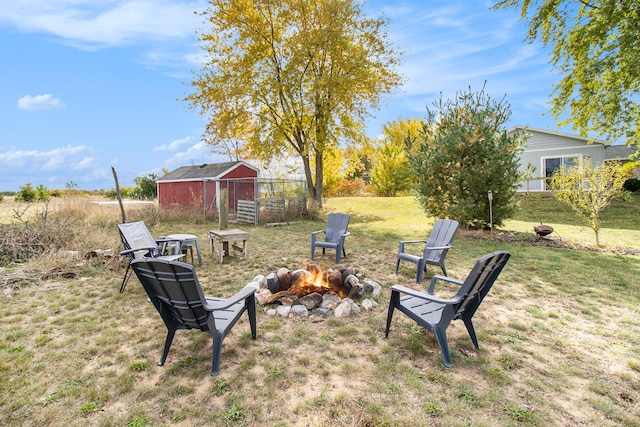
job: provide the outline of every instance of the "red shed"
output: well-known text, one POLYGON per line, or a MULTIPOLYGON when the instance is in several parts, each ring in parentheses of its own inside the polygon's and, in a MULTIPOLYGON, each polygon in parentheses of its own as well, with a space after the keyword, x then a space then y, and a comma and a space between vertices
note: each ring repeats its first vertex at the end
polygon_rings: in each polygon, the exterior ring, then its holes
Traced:
POLYGON ((221 163, 184 166, 166 174, 157 180, 157 190, 159 206, 165 209, 180 207, 192 207, 204 208, 208 214, 220 206, 217 197, 220 188, 228 188, 230 210, 234 211, 238 200, 254 200, 256 182, 259 170, 243 161, 234 161, 221 163))

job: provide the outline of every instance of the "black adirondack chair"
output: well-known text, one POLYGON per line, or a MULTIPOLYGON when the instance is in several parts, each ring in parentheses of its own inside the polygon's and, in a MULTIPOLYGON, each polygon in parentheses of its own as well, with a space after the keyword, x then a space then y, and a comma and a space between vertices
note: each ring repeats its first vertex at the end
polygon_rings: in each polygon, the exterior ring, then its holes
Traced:
POLYGON ((444 261, 449 249, 452 248, 452 242, 460 224, 457 221, 448 219, 439 219, 435 223, 428 240, 419 240, 401 241, 399 245, 396 264, 396 273, 397 275, 401 259, 417 265, 417 270, 416 283, 420 283, 422 279, 423 274, 426 270, 428 264, 440 266, 445 276, 447 276, 447 272, 444 261), (414 255, 405 251, 405 244, 423 243, 424 247, 421 255, 414 255))
POLYGON ((346 253, 344 247, 344 239, 351 234, 347 231, 350 219, 349 214, 333 213, 328 215, 326 230, 322 230, 311 232, 311 259, 314 260, 315 248, 318 247, 322 248, 322 253, 325 254, 325 249, 336 249, 336 264, 340 264, 340 258, 341 252, 346 258, 346 253), (322 241, 317 240, 317 235, 324 232, 326 240, 322 241))
MULTIPOLYGON (((119 255, 129 257, 130 263, 133 259, 145 257, 161 257, 168 260, 175 260, 181 258, 184 254, 170 255, 162 255, 160 248, 176 240, 163 238, 154 239, 143 221, 135 221, 117 225, 123 246, 124 250, 119 253, 119 255)), ((120 293, 123 293, 131 274, 129 262, 120 289, 120 293)))
POLYGON ((241 316, 246 311, 248 315, 252 338, 256 340, 256 327, 255 286, 247 285, 230 299, 205 297, 199 283, 192 265, 177 261, 155 258, 139 258, 131 261, 131 267, 141 282, 149 298, 159 313, 165 324, 167 331, 164 349, 158 366, 164 365, 176 331, 183 329, 198 329, 211 335, 213 340, 212 347, 212 360, 211 375, 215 376, 219 374, 222 342, 241 316))
POLYGON ((497 251, 479 259, 464 282, 442 276, 433 276, 428 292, 417 291, 400 285, 393 286, 386 324, 385 337, 388 337, 394 310, 397 309, 435 335, 444 364, 447 368, 451 368, 451 360, 447 340, 446 331, 452 320, 462 319, 474 345, 477 350, 479 347, 472 321, 473 316, 510 257, 509 251, 497 251), (460 285, 459 289, 453 297, 448 299, 438 297, 433 295, 437 281, 444 281, 460 285))

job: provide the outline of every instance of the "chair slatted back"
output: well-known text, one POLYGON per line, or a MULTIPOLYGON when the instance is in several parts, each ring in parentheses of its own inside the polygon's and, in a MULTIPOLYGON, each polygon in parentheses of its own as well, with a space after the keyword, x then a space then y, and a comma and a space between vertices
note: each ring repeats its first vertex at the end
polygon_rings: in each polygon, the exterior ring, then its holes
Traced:
POLYGON ((149 254, 151 256, 158 256, 159 252, 156 241, 151 234, 143 221, 134 221, 136 222, 123 223, 117 225, 119 230, 124 249, 126 250, 138 248, 151 248, 139 252, 135 252, 133 258, 138 258, 145 254, 149 254))
POLYGON ((341 235, 347 232, 348 227, 350 219, 350 216, 347 214, 337 213, 333 213, 328 215, 327 224, 325 235, 325 241, 328 242, 337 243, 339 240, 341 235))
POLYGON ((461 298, 460 302, 456 309, 454 317, 456 319, 463 316, 471 317, 475 312, 511 256, 508 251, 498 251, 487 255, 479 259, 455 296, 461 298))
POLYGON ((438 219, 435 223, 425 246, 423 257, 432 261, 439 261, 442 257, 443 253, 446 253, 447 249, 443 250, 434 250, 429 248, 446 246, 450 246, 457 231, 460 224, 457 221, 448 219, 438 219))
POLYGON ((203 331, 209 331, 215 328, 213 315, 204 309, 205 298, 192 266, 188 264, 179 262, 162 262, 156 261, 152 263, 137 260, 132 266, 149 297, 165 321, 172 321, 180 329, 199 329, 203 331))

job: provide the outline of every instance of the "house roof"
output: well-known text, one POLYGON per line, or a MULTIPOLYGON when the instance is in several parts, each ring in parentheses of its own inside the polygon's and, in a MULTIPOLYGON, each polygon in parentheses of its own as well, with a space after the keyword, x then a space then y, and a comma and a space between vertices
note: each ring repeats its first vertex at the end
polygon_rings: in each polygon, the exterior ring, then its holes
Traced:
POLYGON ((178 168, 166 174, 158 179, 156 180, 161 182, 172 181, 185 181, 209 179, 220 179, 225 175, 242 165, 257 172, 260 170, 243 161, 233 161, 230 162, 184 166, 178 168))
POLYGON ((600 144, 606 146, 611 145, 611 142, 605 140, 599 139, 593 139, 574 134, 572 134, 544 129, 518 125, 511 129, 510 128, 510 132, 517 130, 526 130, 534 132, 543 133, 577 140, 582 141, 586 143, 593 143, 600 144))
POLYGON ((604 154, 605 160, 629 160, 631 155, 635 154, 638 148, 630 146, 624 145, 613 145, 605 147, 604 154))

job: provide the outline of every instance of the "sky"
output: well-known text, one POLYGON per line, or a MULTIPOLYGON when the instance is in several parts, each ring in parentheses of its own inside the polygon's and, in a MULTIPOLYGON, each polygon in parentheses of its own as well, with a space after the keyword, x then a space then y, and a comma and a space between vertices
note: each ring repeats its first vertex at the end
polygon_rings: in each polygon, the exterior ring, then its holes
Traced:
MULTIPOLYGON (((0 191, 16 191, 26 184, 54 189, 77 188, 85 190, 115 189, 112 167, 116 170, 120 186, 134 186, 134 178, 187 165, 229 161, 226 157, 214 154, 202 140, 206 120, 181 100, 191 92, 190 84, 204 57, 195 33, 208 29, 195 12, 206 9, 206 0, 14 0, 0 2, 0 191)), ((549 113, 549 96, 559 77, 549 63, 549 53, 538 43, 526 43, 526 23, 520 20, 517 10, 493 10, 491 1, 372 0, 364 4, 365 13, 387 17, 389 41, 404 54, 398 70, 405 81, 396 92, 384 97, 379 110, 373 112, 367 124, 367 133, 372 139, 380 135, 383 124, 399 119, 426 117, 426 108, 441 96, 452 98, 457 92, 483 89, 495 100, 505 96, 513 114, 506 127, 519 125, 560 131, 549 113)))

